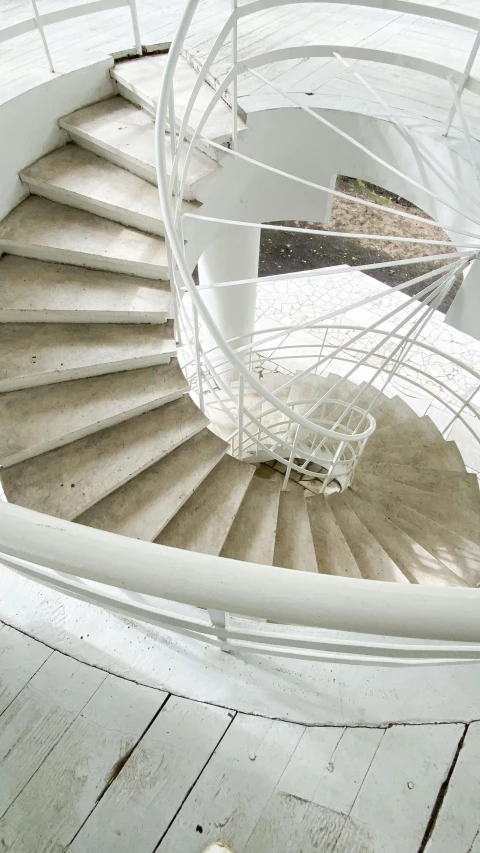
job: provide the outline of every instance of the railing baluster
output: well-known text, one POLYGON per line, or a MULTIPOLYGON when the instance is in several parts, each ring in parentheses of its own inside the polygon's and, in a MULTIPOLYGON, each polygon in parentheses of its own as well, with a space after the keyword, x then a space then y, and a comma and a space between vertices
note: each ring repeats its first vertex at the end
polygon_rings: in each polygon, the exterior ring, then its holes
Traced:
POLYGON ((212 626, 215 630, 215 634, 220 641, 222 651, 229 653, 232 653, 232 648, 228 643, 228 628, 226 622, 227 615, 225 611, 210 609, 208 612, 211 620, 212 626))
MULTIPOLYGON (((231 146, 233 150, 236 150, 238 138, 238 75, 236 71, 232 83, 232 141, 231 146)), ((236 68, 238 57, 238 20, 235 16, 235 19, 232 30, 232 67, 236 68)), ((235 15, 237 15, 237 10, 238 0, 232 0, 232 9, 235 15)))
POLYGON ((196 366, 198 385, 199 401, 199 405, 202 411, 204 410, 203 374, 201 362, 201 351, 198 312, 197 308, 193 305, 194 336, 194 342, 196 366))
POLYGON ((136 0, 129 0, 129 4, 133 30, 136 50, 138 55, 142 56, 143 50, 141 40, 141 36, 137 9, 136 4, 136 0))
POLYGON ((42 23, 40 14, 39 14, 36 0, 31 0, 31 4, 33 9, 36 25, 42 42, 50 69, 51 72, 54 73, 54 68, 50 52, 42 23))

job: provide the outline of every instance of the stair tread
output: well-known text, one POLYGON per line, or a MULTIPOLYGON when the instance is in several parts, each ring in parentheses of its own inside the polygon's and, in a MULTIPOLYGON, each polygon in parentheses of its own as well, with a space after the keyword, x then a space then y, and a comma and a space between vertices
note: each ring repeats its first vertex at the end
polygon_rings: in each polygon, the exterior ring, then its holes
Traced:
POLYGON ((361 458, 361 464, 364 465, 373 456, 375 461, 401 465, 403 466, 426 467, 430 469, 447 470, 461 472, 465 472, 465 466, 460 451, 454 441, 445 441, 441 436, 431 440, 422 440, 413 445, 407 445, 395 444, 376 447, 368 441, 361 458))
POLYGON ((373 474, 364 472, 357 474, 355 482, 361 483, 365 489, 374 491, 377 502, 381 502, 387 511, 399 504, 405 505, 436 521, 442 526, 455 532, 480 546, 480 518, 479 505, 475 506, 457 496, 454 502, 450 497, 426 492, 411 486, 392 481, 388 482, 373 474))
POLYGON ((76 518, 78 523, 135 538, 152 541, 156 538, 223 456, 227 447, 226 443, 205 428, 147 469, 76 518))
POLYGON ((91 322, 97 320, 103 322, 139 322, 164 322, 168 316, 171 304, 170 284, 166 282, 96 270, 71 265, 50 263, 7 254, 0 261, 0 322, 91 322))
MULTIPOLYGON (((152 107, 156 104, 168 57, 168 53, 143 57, 141 62, 131 61, 115 65, 113 72, 114 79, 130 91, 139 95, 145 102, 150 103, 152 107)), ((180 57, 176 65, 174 81, 175 111, 177 122, 182 120, 192 90, 198 78, 198 74, 185 59, 180 57)), ((230 139, 232 132, 232 114, 230 109, 221 99, 213 109, 202 135, 220 142, 230 139)), ((214 94, 209 84, 202 84, 190 116, 188 127, 194 130, 214 94)), ((239 116, 237 119, 239 130, 245 126, 239 116)))
POLYGON ((377 430, 399 423, 403 423, 412 419, 417 419, 418 416, 411 407, 398 396, 388 397, 380 392, 374 387, 364 385, 359 387, 360 396, 356 405, 366 409, 369 405, 373 403, 370 412, 375 419, 377 426, 377 430))
POLYGON ((221 551, 255 470, 253 467, 226 454, 156 539, 157 543, 186 550, 218 556, 221 551))
POLYGON ((399 504, 389 510, 389 518, 434 557, 442 563, 469 586, 477 586, 480 582, 480 546, 441 525, 432 519, 409 507, 399 504))
POLYGON ((318 569, 320 573, 349 577, 362 578, 360 569, 349 547, 334 515, 328 504, 327 499, 322 495, 306 497, 306 504, 310 522, 318 569))
POLYGON ((397 564, 384 549, 381 544, 368 528, 366 527, 342 494, 330 496, 328 504, 333 513, 338 524, 360 570, 363 577, 370 580, 384 581, 402 583, 408 583, 408 579, 397 564))
POLYGON ((69 381, 9 392, 0 395, 0 465, 11 465, 76 440, 86 435, 136 415, 181 396, 188 388, 188 384, 176 360, 168 364, 69 381))
POLYGON ((303 489, 299 488, 298 490, 284 491, 280 494, 273 565, 286 568, 304 571, 317 572, 317 563, 303 489))
POLYGON ((480 509, 480 496, 478 480, 475 474, 462 472, 415 467, 411 465, 394 464, 387 462, 372 461, 360 459, 356 471, 358 476, 364 472, 373 474, 388 482, 392 481, 412 486, 417 489, 441 495, 448 495, 454 500, 458 495, 480 509))
POLYGON ((159 408, 83 438, 73 443, 3 470, 2 481, 7 500, 25 507, 68 520, 72 520, 133 477, 174 449, 206 426, 206 418, 187 395, 159 408))
POLYGON ((409 445, 424 441, 432 441, 436 439, 444 439, 436 426, 430 418, 425 416, 419 418, 414 414, 412 418, 404 422, 393 424, 389 426, 378 428, 369 439, 367 443, 371 448, 388 445, 409 445))
MULTIPOLYGON (((60 124, 80 145, 91 146, 97 153, 101 150, 105 157, 112 156, 116 162, 143 176, 153 184, 156 182, 155 149, 155 123, 148 114, 120 96, 115 97, 81 109, 61 119, 60 124)), ((219 166, 212 159, 200 151, 195 150, 190 161, 186 184, 187 190, 200 180, 215 172, 219 166)), ((170 142, 168 138, 166 149, 166 159, 167 174, 170 175, 172 164, 170 142)), ((183 170, 188 144, 184 142, 179 160, 179 170, 183 170)), ((158 87, 161 81, 157 80, 158 87)))
POLYGON ((272 481, 253 476, 227 536, 221 552, 221 556, 233 559, 268 565, 272 564, 274 552, 280 490, 279 484, 272 481))
POLYGON ((380 512, 379 508, 368 501, 368 493, 364 494, 354 489, 348 489, 344 494, 344 499, 372 535, 403 573, 412 583, 433 585, 466 586, 465 582, 442 562, 425 549, 417 540, 412 538, 395 523, 380 512))
POLYGON ((142 232, 90 213, 35 196, 30 196, 10 212, 0 224, 0 250, 55 262, 70 263, 101 269, 137 274, 156 279, 166 278, 168 273, 166 242, 160 237, 142 232))
POLYGON ((143 367, 164 363, 176 354, 176 347, 173 335, 173 323, 169 321, 161 325, 45 324, 3 324, 0 328, 0 391, 8 391, 72 379, 82 378, 137 367, 143 367))

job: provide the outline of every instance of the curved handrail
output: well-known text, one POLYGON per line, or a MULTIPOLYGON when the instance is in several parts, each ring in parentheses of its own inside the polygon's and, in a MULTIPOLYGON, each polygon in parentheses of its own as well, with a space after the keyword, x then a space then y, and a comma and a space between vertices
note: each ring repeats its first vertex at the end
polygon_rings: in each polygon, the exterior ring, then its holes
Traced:
MULTIPOLYGON (((385 582, 302 572, 190 552, 82 526, 10 504, 0 506, 3 522, 0 526, 0 555, 30 562, 34 566, 110 586, 205 609, 229 612, 233 609, 253 619, 265 619, 275 623, 336 630, 341 626, 357 633, 472 643, 480 643, 480 628, 478 616, 479 590, 469 588, 429 587, 412 584, 390 584, 385 582)), ((480 658, 480 645, 475 652, 480 658)))

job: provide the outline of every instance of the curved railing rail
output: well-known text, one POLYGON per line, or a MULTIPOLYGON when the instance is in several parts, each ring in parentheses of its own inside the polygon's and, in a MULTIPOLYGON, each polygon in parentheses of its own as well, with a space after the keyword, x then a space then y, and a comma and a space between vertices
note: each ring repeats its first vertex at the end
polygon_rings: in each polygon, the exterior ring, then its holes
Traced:
POLYGON ((40 11, 37 0, 30 0, 33 13, 32 17, 24 19, 8 26, 0 28, 0 44, 30 32, 37 31, 42 44, 50 71, 55 72, 54 64, 45 27, 76 18, 101 12, 120 7, 128 7, 130 13, 136 53, 142 55, 142 45, 136 0, 88 0, 88 2, 80 2, 75 5, 46 12, 40 11))
MULTIPOLYGON (((382 390, 390 383, 425 394, 451 414, 451 422, 461 423, 479 440, 471 421, 479 418, 475 399, 480 383, 479 372, 437 349, 420 337, 437 306, 478 248, 477 236, 464 230, 465 239, 439 273, 428 272, 413 281, 422 281, 422 302, 412 298, 365 329, 342 321, 342 311, 287 329, 278 326, 253 334, 250 342, 223 340, 202 299, 202 288, 195 285, 184 252, 183 193, 191 159, 213 108, 222 97, 233 105, 231 148, 222 148, 223 156, 239 156, 237 112, 238 76, 279 58, 302 57, 309 48, 290 48, 289 55, 275 51, 238 61, 238 21, 258 11, 290 2, 262 0, 232 10, 201 69, 182 117, 175 115, 174 76, 198 0, 189 1, 171 51, 157 108, 157 163, 161 198, 170 253, 170 272, 176 312, 175 323, 185 370, 201 406, 206 408, 211 394, 232 422, 232 451, 242 457, 261 452, 287 461, 291 472, 318 458, 303 448, 303 463, 297 464, 303 429, 319 443, 331 440, 351 446, 367 441, 375 425, 369 411, 336 397, 334 388, 325 399, 316 400, 297 395, 289 406, 278 392, 272 393, 259 381, 255 366, 267 355, 285 375, 284 387, 292 387, 310 373, 323 373, 340 362, 348 372, 363 367, 371 370, 372 386, 382 390), (212 80, 212 62, 231 39, 231 64, 191 134, 191 114, 204 80, 212 80), (301 328, 320 335, 319 342, 280 344, 301 328), (291 366, 292 351, 312 362, 296 376, 291 366), (282 452, 275 456, 279 435, 273 415, 281 425, 282 452), (188 141, 188 155, 180 162, 182 140, 188 141), (206 330, 215 344, 207 347, 202 331, 206 330), (442 368, 434 371, 427 358, 431 356, 442 368), (171 145, 172 165, 169 175, 167 145, 171 145), (348 418, 356 418, 354 440, 348 418), (258 398, 246 407, 248 393, 258 398), (324 405, 319 424, 314 413, 324 405), (231 370, 236 370, 236 384, 231 382, 231 370), (406 309, 409 319, 400 316, 406 309)), ((182 551, 98 531, 5 503, 0 504, 0 562, 23 575, 69 595, 231 651, 360 663, 436 663, 480 659, 480 629, 478 619, 478 590, 394 584, 297 572, 182 551)), ((480 19, 403 0, 362 1, 359 5, 411 13, 475 29, 476 39, 464 71, 375 51, 375 61, 390 61, 431 74, 450 73, 457 88, 452 109, 458 112, 463 88, 480 93, 480 83, 469 75, 478 49, 480 19)), ((310 46, 313 55, 334 55, 337 50, 350 58, 374 58, 371 52, 336 46, 310 46)), ((403 127, 400 116, 391 118, 403 127)))

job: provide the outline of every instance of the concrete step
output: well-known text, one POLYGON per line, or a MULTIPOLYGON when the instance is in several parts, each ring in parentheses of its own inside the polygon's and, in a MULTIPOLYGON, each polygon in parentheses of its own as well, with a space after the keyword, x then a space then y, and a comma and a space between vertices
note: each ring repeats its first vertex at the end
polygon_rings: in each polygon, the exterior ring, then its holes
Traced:
POLYGON ((439 439, 443 440, 440 431, 429 417, 417 417, 414 415, 411 419, 401 423, 397 423, 377 429, 368 440, 367 445, 371 450, 387 447, 391 445, 415 445, 421 442, 432 441, 439 439))
MULTIPOLYGON (((164 53, 154 56, 144 57, 138 62, 134 60, 122 63, 117 63, 111 73, 116 82, 121 95, 142 107, 154 117, 158 97, 165 70, 168 54, 164 53)), ((176 66, 174 81, 175 113, 177 131, 180 127, 191 93, 199 76, 186 60, 180 58, 176 66)), ((213 109, 202 132, 203 147, 206 152, 213 150, 208 148, 207 141, 212 140, 220 143, 229 142, 232 134, 232 111, 221 99, 213 109)), ((186 136, 189 140, 215 92, 205 82, 200 88, 187 124, 186 136)), ((238 128, 241 133, 245 127, 244 122, 238 117, 238 128)))
POLYGON ((69 144, 55 150, 20 172, 20 178, 32 193, 63 204, 151 233, 164 236, 164 228, 157 189, 149 182, 77 145, 69 144))
MULTIPOLYGON (((395 444, 391 445, 386 444, 377 446, 368 441, 359 464, 363 466, 369 461, 399 465, 403 466, 424 467, 429 469, 465 472, 465 466, 460 451, 454 441, 446 441, 442 438, 436 437, 433 441, 421 440, 414 445, 395 444)), ((395 432, 397 442, 400 435, 395 432)))
POLYGON ((105 497, 206 427, 206 418, 187 395, 178 400, 115 426, 102 430, 63 447, 5 469, 2 474, 2 482, 7 500, 44 513, 69 520, 76 518, 105 497))
POLYGON ((427 492, 441 495, 442 497, 448 495, 453 501, 460 500, 465 501, 480 510, 480 496, 478 479, 475 474, 463 472, 447 471, 396 464, 384 463, 372 461, 365 462, 362 458, 357 467, 358 476, 363 472, 371 473, 387 482, 392 482, 402 483, 427 492))
POLYGON ((378 394, 378 389, 363 384, 356 389, 359 396, 355 404, 361 408, 367 409, 371 406, 370 412, 376 420, 377 430, 390 426, 397 423, 402 423, 414 419, 418 419, 418 416, 411 407, 398 396, 388 397, 382 393, 378 394))
POLYGON ((221 551, 254 473, 254 467, 226 455, 213 470, 156 539, 157 543, 192 551, 218 556, 221 551))
POLYGON ((432 519, 409 507, 399 504, 389 510, 389 518, 415 541, 459 578, 469 586, 476 587, 480 585, 480 547, 471 541, 444 527, 432 519))
POLYGON ((10 212, 0 224, 0 251, 57 263, 66 263, 102 270, 141 276, 155 280, 168 278, 168 264, 166 246, 162 238, 135 230, 96 215, 38 197, 30 196, 10 212))
POLYGON ((200 485, 205 478, 224 455, 227 445, 207 428, 203 430, 108 496, 75 519, 78 523, 143 540, 153 541, 200 485))
POLYGON ((318 570, 321 573, 346 577, 363 578, 360 569, 349 547, 334 515, 329 506, 328 501, 322 494, 306 497, 306 504, 309 517, 318 570))
POLYGON ((280 490, 278 483, 253 476, 231 527, 221 552, 221 556, 246 561, 268 565, 272 564, 274 553, 280 490))
MULTIPOLYGON (((65 129, 72 140, 86 149, 125 169, 154 185, 157 181, 155 161, 155 129, 154 122, 148 114, 119 96, 84 108, 61 119, 60 126, 65 129)), ((189 165, 184 198, 191 200, 198 198, 198 193, 202 194, 201 184, 206 185, 213 179, 218 168, 216 162, 200 151, 194 151, 189 165)), ((179 165, 180 175, 183 169, 189 143, 184 143, 181 150, 179 165)), ((172 162, 170 155, 171 146, 169 137, 167 143, 167 172, 170 176, 172 162)))
POLYGON ((68 265, 50 263, 7 254, 0 261, 0 322, 31 323, 163 323, 168 319, 171 308, 171 296, 169 283, 68 265))
POLYGON ((11 391, 70 380, 168 363, 176 354, 176 346, 173 334, 173 323, 170 321, 162 325, 42 324, 2 324, 0 340, 0 392, 11 391))
POLYGON ((344 499, 347 504, 410 582, 419 584, 447 586, 463 586, 467 585, 457 574, 453 572, 440 560, 433 555, 416 540, 381 512, 379 507, 372 504, 360 493, 355 490, 349 489, 344 493, 344 499))
POLYGON ((431 493, 397 482, 388 482, 373 474, 363 471, 356 474, 355 484, 361 484, 363 493, 367 495, 371 493, 375 495, 375 502, 381 503, 387 516, 400 504, 411 508, 432 519, 444 527, 473 542, 480 546, 480 499, 477 506, 472 506, 470 502, 456 496, 455 501, 448 495, 442 496, 436 493, 431 493))
POLYGON ((180 397, 188 390, 188 384, 175 359, 169 364, 64 382, 0 394, 0 465, 9 466, 49 451, 136 416, 180 397))
POLYGON ((361 521, 342 494, 330 496, 328 503, 359 568, 363 577, 370 580, 404 583, 408 583, 406 576, 373 534, 361 521))
POLYGON ((281 567, 304 571, 317 572, 317 563, 303 489, 299 488, 280 493, 273 565, 281 567))

